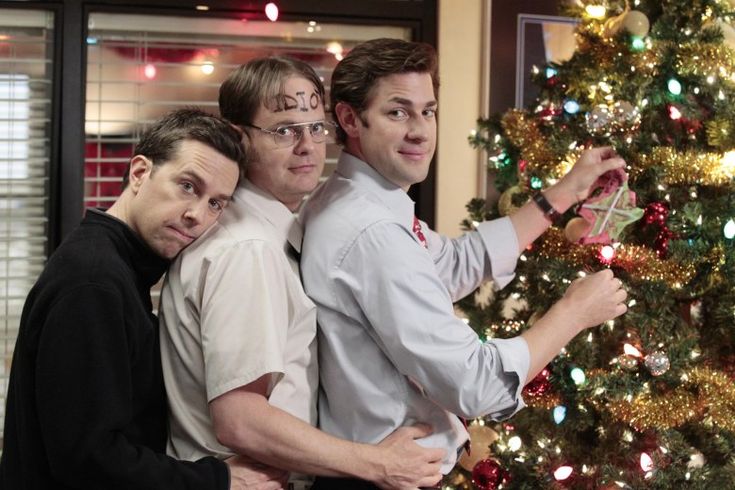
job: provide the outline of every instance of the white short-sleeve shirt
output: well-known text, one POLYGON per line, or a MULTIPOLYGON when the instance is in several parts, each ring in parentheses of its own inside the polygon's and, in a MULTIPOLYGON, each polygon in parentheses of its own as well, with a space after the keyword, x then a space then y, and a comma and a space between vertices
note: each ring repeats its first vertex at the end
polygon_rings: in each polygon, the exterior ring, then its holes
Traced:
POLYGON ((271 195, 245 181, 235 192, 234 199, 221 218, 202 238, 183 251, 171 266, 161 295, 160 326, 162 362, 170 413, 170 433, 167 450, 174 457, 189 460, 207 456, 227 457, 234 453, 217 442, 207 404, 218 396, 250 383, 265 375, 271 375, 269 402, 312 425, 316 425, 316 391, 319 383, 316 350, 316 307, 305 294, 299 278, 298 263, 292 251, 300 251, 302 232, 292 213, 271 195))

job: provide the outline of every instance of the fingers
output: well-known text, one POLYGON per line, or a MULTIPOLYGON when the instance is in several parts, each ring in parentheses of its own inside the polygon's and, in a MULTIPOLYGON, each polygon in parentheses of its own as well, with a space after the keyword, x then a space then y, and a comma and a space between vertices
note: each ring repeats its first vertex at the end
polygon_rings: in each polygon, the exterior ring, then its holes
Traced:
POLYGON ((439 471, 429 477, 423 479, 418 482, 419 487, 433 487, 439 483, 442 480, 443 476, 439 471))
POLYGON ((285 484, 280 483, 282 482, 276 481, 269 481, 258 486, 258 490, 281 490, 287 487, 287 483, 285 484))
POLYGON ((610 280, 614 279, 614 274, 612 270, 608 269, 603 269, 594 274, 605 280, 610 280))
POLYGON ((446 455, 446 450, 438 448, 426 448, 430 459, 429 461, 433 463, 441 463, 446 455))
POLYGON ((612 146, 605 146, 603 147, 598 147, 590 149, 589 151, 597 154, 600 159, 606 159, 617 156, 617 154, 612 146))
POLYGON ((605 159, 600 163, 600 175, 608 171, 620 168, 625 168, 626 164, 625 160, 620 157, 616 156, 616 157, 605 159))
POLYGON ((418 439, 426 437, 433 433, 433 429, 430 425, 423 423, 417 423, 412 426, 403 427, 399 430, 406 433, 414 439, 418 439))

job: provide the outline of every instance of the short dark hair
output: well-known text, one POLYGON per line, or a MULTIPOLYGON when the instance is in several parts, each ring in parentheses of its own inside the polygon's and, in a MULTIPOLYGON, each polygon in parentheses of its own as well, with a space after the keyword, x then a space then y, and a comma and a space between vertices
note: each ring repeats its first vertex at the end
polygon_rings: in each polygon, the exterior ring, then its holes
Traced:
POLYGON ((221 115, 234 124, 240 126, 251 124, 260 107, 272 98, 282 94, 285 81, 291 77, 302 77, 310 81, 314 86, 321 100, 320 104, 324 104, 325 92, 323 83, 312 67, 303 61, 283 56, 271 56, 267 57, 256 58, 240 66, 230 74, 220 87, 219 94, 219 106, 221 115))
POLYGON ((387 38, 379 38, 358 44, 338 63, 332 75, 330 95, 331 109, 337 124, 336 136, 339 143, 344 144, 346 140, 346 135, 333 111, 337 104, 341 102, 348 104, 359 113, 363 112, 369 104, 373 89, 380 78, 403 73, 427 73, 431 76, 435 97, 439 87, 438 64, 436 51, 430 44, 387 38))
MULTIPOLYGON (((237 164, 242 177, 246 161, 246 153, 242 140, 242 134, 223 118, 208 113, 198 108, 190 107, 172 111, 156 121, 145 130, 134 150, 133 155, 143 155, 152 161, 154 167, 165 163, 175 158, 181 142, 185 140, 192 140, 200 142, 210 147, 237 164)), ((128 186, 130 165, 123 176, 123 190, 128 186)))

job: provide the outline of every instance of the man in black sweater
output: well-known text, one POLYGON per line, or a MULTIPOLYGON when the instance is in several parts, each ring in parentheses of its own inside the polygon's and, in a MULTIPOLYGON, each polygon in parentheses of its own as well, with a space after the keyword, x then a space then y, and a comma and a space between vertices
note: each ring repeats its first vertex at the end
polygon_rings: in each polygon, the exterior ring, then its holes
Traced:
POLYGON ((188 463, 166 456, 166 402, 161 369, 157 320, 153 314, 149 290, 167 269, 169 261, 215 222, 235 190, 245 158, 239 133, 225 121, 193 108, 173 112, 152 126, 142 137, 130 162, 121 196, 106 213, 91 209, 77 229, 71 233, 51 257, 25 303, 12 364, 5 420, 4 446, 0 466, 0 488, 11 490, 48 489, 216 489, 255 488, 281 488, 269 475, 255 473, 233 460, 223 462, 211 457, 188 463))

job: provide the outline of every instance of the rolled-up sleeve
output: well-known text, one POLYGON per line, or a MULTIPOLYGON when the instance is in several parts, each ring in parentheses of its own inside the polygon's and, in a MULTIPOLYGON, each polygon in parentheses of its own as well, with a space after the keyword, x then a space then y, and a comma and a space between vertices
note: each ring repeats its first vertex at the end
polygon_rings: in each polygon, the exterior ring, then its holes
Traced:
POLYGON ((501 374, 498 376, 506 382, 506 389, 502 392, 508 397, 497 404, 501 409, 486 414, 497 420, 508 418, 512 416, 525 406, 521 393, 528 374, 530 362, 530 356, 527 343, 521 336, 508 339, 490 339, 485 343, 489 348, 495 351, 495 355, 500 359, 501 374))

